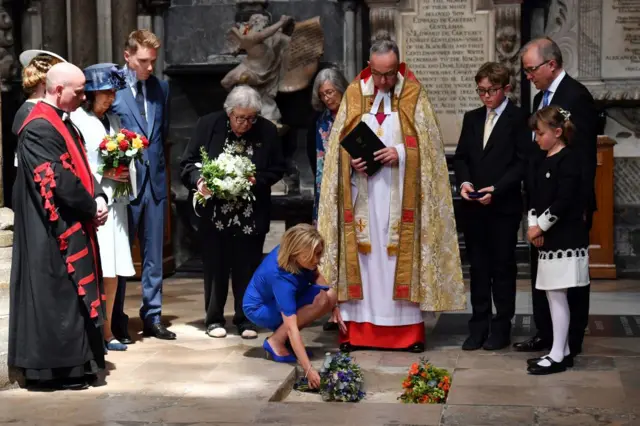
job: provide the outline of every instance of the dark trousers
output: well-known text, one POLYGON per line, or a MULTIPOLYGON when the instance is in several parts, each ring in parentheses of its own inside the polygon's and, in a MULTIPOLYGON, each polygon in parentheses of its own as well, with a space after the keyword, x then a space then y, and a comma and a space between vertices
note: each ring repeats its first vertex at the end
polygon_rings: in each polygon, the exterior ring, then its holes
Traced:
POLYGON ((465 220, 465 241, 470 263, 470 286, 472 310, 473 314, 469 323, 470 335, 479 338, 486 338, 489 333, 504 338, 508 338, 511 330, 511 321, 515 313, 516 278, 517 272, 515 253, 517 242, 517 234, 521 216, 517 214, 513 215, 497 214, 487 209, 474 209, 465 220), (496 309, 496 314, 492 319, 492 296, 496 309))
MULTIPOLYGON (((571 354, 576 355, 582 351, 585 330, 588 324, 590 297, 590 285, 582 287, 569 288, 567 292, 567 297, 570 310, 570 320, 568 340, 571 354)), ((551 345, 553 338, 552 322, 548 302, 545 291, 536 289, 535 284, 537 275, 538 259, 538 249, 531 245, 531 273, 532 295, 533 315, 538 337, 546 341, 551 345)))
POLYGON ((234 325, 239 326, 248 321, 243 313, 242 304, 245 291, 255 271, 261 262, 265 235, 249 236, 215 232, 210 229, 200 229, 203 236, 202 256, 204 271, 205 326, 213 324, 225 324, 224 309, 228 294, 230 275, 231 277, 235 311, 233 319, 234 325))

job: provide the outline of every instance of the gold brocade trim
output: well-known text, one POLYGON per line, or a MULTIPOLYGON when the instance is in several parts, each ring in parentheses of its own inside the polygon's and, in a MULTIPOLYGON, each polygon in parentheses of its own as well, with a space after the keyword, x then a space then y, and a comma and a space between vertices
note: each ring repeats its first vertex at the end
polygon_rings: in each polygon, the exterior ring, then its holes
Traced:
MULTIPOLYGON (((342 205, 339 212, 344 221, 344 242, 345 246, 344 255, 346 270, 346 274, 347 292, 349 300, 358 299, 362 299, 362 281, 358 253, 359 249, 357 239, 355 225, 355 215, 351 190, 351 174, 350 157, 346 149, 340 148, 340 155, 341 165, 340 169, 341 175, 341 191, 342 205), (344 216, 346 215, 350 216, 350 221, 344 216)), ((347 109, 347 119, 340 135, 340 141, 353 130, 359 123, 361 106, 363 102, 360 85, 358 80, 357 84, 358 90, 347 90, 345 93, 347 109)))
POLYGON ((388 256, 397 256, 398 254, 398 246, 396 245, 389 245, 387 248, 387 252, 388 256))
POLYGON ((401 218, 397 254, 397 261, 394 284, 394 300, 410 300, 414 262, 414 245, 416 241, 414 237, 418 200, 420 193, 420 187, 418 179, 420 174, 419 144, 424 142, 419 140, 412 122, 415 116, 415 112, 421 88, 417 82, 407 80, 403 89, 402 96, 398 111, 406 154, 401 218), (406 142, 408 137, 414 138, 415 143, 410 147, 406 142), (406 213, 410 213, 411 220, 406 219, 406 213))
POLYGON ((358 248, 358 251, 363 254, 370 254, 372 249, 371 244, 369 243, 359 243, 357 244, 358 248))

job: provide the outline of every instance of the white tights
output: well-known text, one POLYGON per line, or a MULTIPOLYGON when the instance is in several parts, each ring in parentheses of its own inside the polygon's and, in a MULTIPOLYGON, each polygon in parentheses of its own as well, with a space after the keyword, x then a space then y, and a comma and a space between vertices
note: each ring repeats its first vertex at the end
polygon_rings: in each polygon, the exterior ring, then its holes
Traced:
MULTIPOLYGON (((549 304, 553 330, 553 343, 551 351, 548 356, 556 362, 562 362, 565 356, 569 355, 568 335, 570 320, 570 312, 568 302, 566 289, 550 290, 546 291, 547 298, 549 304)), ((549 366, 551 362, 543 360, 538 363, 541 366, 549 366)))

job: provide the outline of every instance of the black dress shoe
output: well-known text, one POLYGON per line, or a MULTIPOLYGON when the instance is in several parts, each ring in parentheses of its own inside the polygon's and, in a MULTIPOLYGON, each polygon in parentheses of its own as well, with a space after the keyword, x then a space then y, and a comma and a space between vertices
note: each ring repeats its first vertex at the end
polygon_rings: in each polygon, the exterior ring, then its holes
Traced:
POLYGON ((135 344, 129 336, 119 337, 114 335, 114 338, 117 340, 121 343, 126 345, 135 344))
POLYGON ((536 336, 526 341, 513 344, 514 349, 519 352, 536 352, 546 350, 551 350, 551 343, 544 340, 537 336, 536 336))
POLYGON ((462 350, 466 351, 470 351, 477 350, 481 348, 482 348, 486 338, 485 337, 469 336, 464 342, 462 346, 462 350))
POLYGON ((172 340, 176 339, 176 334, 166 329, 166 327, 160 323, 156 323, 149 327, 145 327, 143 330, 143 335, 146 336, 157 337, 155 338, 166 340, 172 340))
POLYGON ((510 338, 508 337, 497 336, 492 334, 484 343, 482 347, 484 350, 493 351, 500 350, 509 346, 510 344, 510 338))
POLYGON ((338 324, 334 322, 328 321, 324 323, 323 328, 324 331, 337 331, 339 328, 338 324))
POLYGON ((527 370, 529 374, 536 375, 545 375, 557 373, 561 372, 566 371, 566 367, 563 361, 559 363, 554 361, 554 360, 547 356, 540 359, 542 360, 546 360, 550 362, 550 366, 541 366, 538 364, 530 365, 527 370))
POLYGON ((342 343, 340 346, 340 351, 343 352, 351 352, 355 349, 354 348, 350 343, 346 342, 347 343, 342 343))
MULTIPOLYGON (((572 368, 574 365, 574 355, 568 355, 566 356, 565 356, 562 362, 567 368, 572 368)), ((527 365, 530 366, 536 365, 537 363, 545 357, 536 357, 538 358, 533 358, 527 359, 527 365)))
POLYGON ((424 343, 420 342, 417 342, 407 348, 408 352, 415 353, 420 353, 424 352, 425 348, 425 347, 424 343))

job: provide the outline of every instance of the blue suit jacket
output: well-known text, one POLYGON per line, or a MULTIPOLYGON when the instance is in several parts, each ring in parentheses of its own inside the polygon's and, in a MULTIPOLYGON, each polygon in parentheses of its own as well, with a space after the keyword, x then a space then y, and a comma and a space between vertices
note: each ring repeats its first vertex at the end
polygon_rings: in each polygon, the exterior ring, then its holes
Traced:
POLYGON ((122 128, 144 135, 149 141, 149 147, 143 152, 143 160, 136 163, 137 174, 136 179, 139 194, 141 193, 144 180, 148 177, 153 195, 156 200, 161 200, 167 197, 166 170, 164 151, 164 146, 168 132, 168 113, 169 87, 167 82, 160 80, 152 74, 146 81, 147 109, 148 122, 146 128, 143 125, 144 121, 139 111, 130 87, 117 91, 115 100, 111 107, 112 112, 120 117, 122 128))

